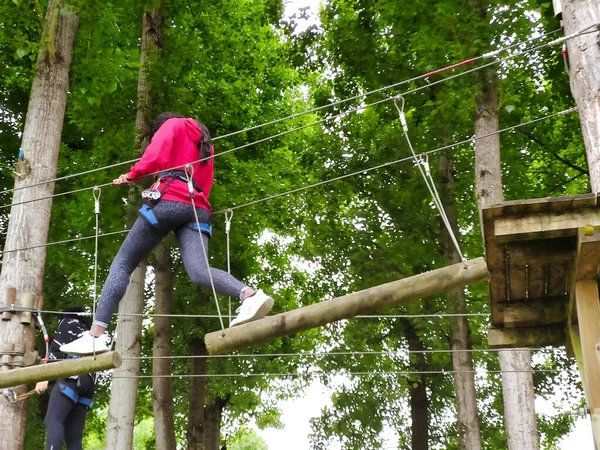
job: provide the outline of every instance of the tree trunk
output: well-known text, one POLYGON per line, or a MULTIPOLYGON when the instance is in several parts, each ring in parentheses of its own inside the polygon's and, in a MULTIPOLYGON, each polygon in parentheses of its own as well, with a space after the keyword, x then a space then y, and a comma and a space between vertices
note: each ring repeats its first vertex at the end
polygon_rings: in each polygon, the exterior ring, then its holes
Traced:
POLYGON ((530 449, 534 450, 540 447, 537 431, 537 418, 535 414, 533 376, 531 370, 531 358, 529 349, 520 349, 516 351, 505 350, 499 352, 504 400, 506 433, 509 449, 530 449))
MULTIPOLYGON (((204 450, 205 419, 204 410, 204 405, 206 396, 207 382, 206 374, 207 372, 207 359, 204 357, 192 358, 189 399, 188 432, 188 450, 204 450)), ((207 352, 203 339, 198 338, 194 338, 190 344, 190 356, 206 356, 207 352)))
POLYGON ((204 450, 220 450, 220 445, 221 437, 220 433, 222 414, 223 410, 227 403, 227 400, 220 398, 216 398, 214 403, 205 407, 205 422, 204 445, 204 450))
MULTIPOLYGON (((472 346, 470 338, 469 322, 467 317, 456 317, 451 324, 451 344, 455 386, 459 436, 462 450, 481 450, 481 436, 477 405, 473 362, 471 350, 472 346)), ((443 153, 440 157, 439 164, 442 180, 440 192, 442 201, 449 221, 458 240, 458 223, 456 207, 454 200, 454 189, 453 162, 443 153)), ((444 259, 448 265, 460 262, 460 256, 454 246, 447 229, 442 225, 441 235, 443 244, 443 253, 444 259)), ((463 314, 467 312, 467 305, 464 290, 460 289, 448 293, 447 297, 450 313, 463 314)))
MULTIPOLYGON (((429 403, 427 393, 427 379, 425 374, 415 375, 416 379, 410 379, 409 397, 411 412, 411 419, 412 423, 411 430, 412 434, 411 439, 412 443, 411 450, 428 450, 429 434, 429 418, 428 411, 429 403)), ((406 319, 406 335, 408 343, 409 352, 418 352, 410 355, 411 370, 418 371, 423 371, 427 369, 425 358, 423 351, 425 349, 423 344, 420 340, 413 325, 406 319)))
POLYGON ((144 297, 144 287, 146 268, 146 264, 142 262, 134 272, 127 292, 119 307, 119 315, 117 331, 116 351, 120 353, 124 360, 122 366, 113 372, 113 376, 107 422, 107 429, 105 450, 122 449, 131 449, 133 445, 133 428, 134 424, 138 385, 138 377, 140 368, 141 344, 141 334, 144 297))
MULTIPOLYGON (((54 181, 27 189, 19 189, 26 186, 54 179, 56 175, 66 100, 69 84, 69 71, 73 56, 74 42, 78 25, 78 18, 62 0, 49 0, 45 23, 32 86, 21 146, 23 158, 17 163, 14 188, 13 204, 51 196, 54 192, 54 181)), ((46 251, 44 246, 47 242, 52 200, 48 199, 11 207, 0 279, 0 298, 4 299, 2 305, 8 307, 7 288, 16 288, 16 305, 20 305, 21 295, 32 292, 36 298, 41 297, 46 251), (35 246, 39 247, 26 250, 10 252, 10 250, 35 246)), ((26 401, 14 403, 3 401, 0 405, 0 433, 5 449, 19 449, 23 448, 27 405, 26 401)), ((35 327, 22 325, 17 314, 13 314, 12 320, 3 322, 0 328, 0 351, 14 350, 32 353, 35 345, 35 327)), ((8 370, 7 366, 3 366, 1 370, 8 370)))
MULTIPOLYGON (((500 350, 499 353, 505 409, 505 423, 508 439, 509 450, 538 449, 537 421, 534 405, 533 375, 531 371, 530 352, 528 348, 518 350, 500 350)), ((479 212, 484 205, 503 202, 503 194, 501 176, 499 134, 476 140, 475 149, 476 153, 475 180, 479 212)), ((480 95, 476 99, 477 116, 475 122, 475 136, 480 136, 499 131, 497 79, 496 74, 491 70, 486 70, 480 95)))
MULTIPOLYGON (((153 354, 156 359, 153 360, 153 376, 167 375, 163 378, 159 377, 153 379, 153 390, 152 394, 154 417, 156 448, 163 450, 176 450, 176 443, 174 425, 174 413, 172 389, 172 380, 169 376, 172 372, 172 360, 168 357, 172 356, 172 318, 156 316, 154 321, 155 325, 154 330, 153 354)), ((160 243, 155 252, 156 261, 155 266, 155 310, 157 314, 172 314, 173 289, 173 274, 171 268, 170 248, 166 243, 160 243)))
MULTIPOLYGON (((117 328, 117 348, 126 360, 122 367, 114 372, 111 393, 115 393, 110 400, 107 425, 106 449, 132 449, 136 406, 140 360, 135 358, 141 357, 142 321, 146 267, 145 261, 133 273, 129 288, 119 307, 119 316, 117 328), (133 313, 139 315, 127 315, 133 313)), ((146 76, 148 52, 157 52, 162 46, 163 19, 161 2, 160 6, 143 14, 142 44, 138 85, 138 100, 136 118, 137 137, 136 142, 136 155, 140 157, 149 142, 148 133, 150 126, 148 117, 151 100, 146 76)), ((137 187, 129 190, 127 218, 130 226, 137 217, 139 198, 137 187)))
MULTIPOLYGON (((587 155, 591 184, 593 192, 600 192, 600 36, 598 32, 592 32, 567 41, 571 89, 579 111, 580 119, 587 155)), ((600 22, 600 3, 596 0, 562 0, 562 11, 563 24, 566 35, 579 32, 600 22)))

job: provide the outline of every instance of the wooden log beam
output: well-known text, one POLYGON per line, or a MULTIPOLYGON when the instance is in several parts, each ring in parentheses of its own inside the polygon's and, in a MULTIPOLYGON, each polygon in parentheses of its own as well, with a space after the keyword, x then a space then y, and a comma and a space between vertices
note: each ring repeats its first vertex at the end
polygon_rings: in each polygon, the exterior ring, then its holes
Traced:
POLYGON ((496 218, 494 222, 495 226, 494 231, 497 242, 505 243, 514 241, 555 238, 569 236, 576 236, 579 228, 588 224, 595 226, 600 225, 600 210, 593 208, 583 208, 574 210, 558 212, 547 212, 526 216, 513 216, 496 218))
POLYGON ((118 352, 106 352, 98 355, 66 360, 39 365, 5 371, 0 373, 0 388, 4 388, 33 383, 41 381, 65 378, 72 376, 96 372, 119 367, 122 361, 118 352))
POLYGON ((564 345, 566 337, 565 327, 562 325, 547 325, 543 326, 516 328, 492 328, 488 329, 488 343, 491 348, 535 348, 545 346, 557 346, 564 345))
POLYGON ((206 334, 205 341, 209 354, 222 354, 255 344, 296 333, 361 314, 369 313, 381 308, 408 302, 412 300, 439 294, 459 288, 475 282, 486 281, 489 277, 485 261, 482 257, 468 262, 453 265, 336 298, 318 303, 242 325, 206 334))

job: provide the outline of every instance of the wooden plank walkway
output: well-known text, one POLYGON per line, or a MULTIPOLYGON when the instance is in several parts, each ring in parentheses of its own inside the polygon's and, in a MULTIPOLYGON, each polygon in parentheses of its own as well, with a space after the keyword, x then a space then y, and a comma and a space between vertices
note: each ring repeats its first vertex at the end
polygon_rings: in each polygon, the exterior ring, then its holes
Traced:
MULTIPOLYGON (((491 327, 489 337, 490 345, 497 347, 536 347, 548 345, 563 345, 567 343, 567 320, 570 300, 575 281, 573 277, 579 261, 598 258, 594 248, 588 256, 578 254, 580 227, 600 227, 600 203, 596 193, 576 196, 536 199, 506 202, 484 208, 482 212, 486 257, 490 274, 491 327)), ((572 314, 572 323, 577 324, 576 314, 572 314)))

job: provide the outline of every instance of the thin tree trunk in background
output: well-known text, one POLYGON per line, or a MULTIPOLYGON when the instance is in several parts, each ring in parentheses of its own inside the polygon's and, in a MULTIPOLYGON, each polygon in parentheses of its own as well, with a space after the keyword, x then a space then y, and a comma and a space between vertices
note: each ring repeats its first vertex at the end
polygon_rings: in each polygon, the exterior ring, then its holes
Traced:
POLYGON ((117 328, 116 350, 123 356, 123 362, 120 368, 113 371, 113 376, 107 422, 107 428, 105 450, 122 449, 131 449, 133 445, 133 432, 137 395, 141 350, 141 335, 144 292, 144 286, 146 267, 145 261, 134 271, 126 294, 119 307, 119 316, 117 328))
MULTIPOLYGON (((509 450, 534 450, 539 448, 539 441, 537 431, 537 419, 535 412, 533 382, 533 375, 531 371, 531 357, 529 348, 516 350, 502 350, 498 352, 501 370, 505 412, 505 425, 509 450)), ((475 182, 480 218, 482 207, 489 204, 499 203, 503 201, 500 158, 500 135, 496 134, 476 141, 475 148, 476 155, 475 174, 475 182)), ((486 70, 482 84, 481 93, 476 99, 475 137, 499 131, 497 76, 492 70, 486 70)))
MULTIPOLYGON (((455 317, 451 324, 451 340, 453 375, 456 393, 457 416, 461 450, 481 450, 481 435, 476 396, 474 368, 471 350, 472 347, 468 317, 455 317)), ((442 181, 440 188, 440 196, 455 236, 458 240, 458 223, 456 207, 454 200, 454 188, 453 161, 444 153, 440 155, 439 164, 442 181)), ((442 225, 441 234, 443 246, 443 257, 448 265, 460 262, 461 258, 451 239, 446 227, 442 225)), ((464 290, 461 289, 447 293, 447 297, 450 312, 456 314, 467 314, 467 305, 464 290)))
MULTIPOLYGON (((579 113, 582 131, 585 144, 590 175, 590 180, 593 192, 600 192, 600 35, 597 31, 567 41, 571 88, 579 113)), ((600 22, 600 2, 596 0, 562 0, 562 14, 564 30, 566 35, 577 33, 600 22)))
POLYGON ((194 358, 194 356, 206 356, 208 352, 202 338, 194 338, 191 342, 189 348, 192 357, 190 379, 189 404, 187 443, 187 450, 204 450, 205 421, 204 406, 206 396, 207 382, 207 358, 203 357, 199 358, 194 358))
POLYGON ((220 450, 221 434, 220 435, 222 413, 227 403, 227 400, 220 398, 216 398, 214 403, 205 407, 205 422, 204 445, 204 450, 220 450))
MULTIPOLYGON (((54 192, 54 181, 26 189, 21 188, 56 178, 57 168, 67 95, 69 87, 69 71, 73 56, 73 48, 79 21, 77 17, 62 0, 50 0, 48 4, 23 133, 21 148, 24 156, 13 171, 18 172, 14 183, 13 203, 20 203, 39 198, 49 198, 54 192)), ((16 305, 20 305, 21 295, 32 292, 37 298, 41 297, 48 234, 52 203, 51 198, 30 203, 11 206, 0 280, 0 298, 7 302, 6 293, 8 288, 16 288, 16 305), (29 250, 10 252, 28 246, 29 250)), ((27 406, 27 401, 12 403, 0 401, 0 433, 2 437, 2 449, 23 449, 27 406)), ((17 314, 13 314, 12 320, 2 322, 0 329, 0 351, 15 351, 33 352, 35 344, 36 327, 22 325, 17 314)), ((25 389, 24 385, 16 391, 22 393, 25 389)), ((9 370, 6 365, 1 370, 9 370)))
POLYGON ((155 252, 155 310, 157 315, 154 319, 154 331, 153 354, 153 375, 157 376, 152 383, 153 388, 152 395, 154 416, 156 448, 163 450, 176 450, 176 444, 174 424, 174 411, 172 389, 172 380, 169 376, 172 372, 172 360, 168 357, 172 356, 172 318, 167 316, 161 318, 161 314, 168 315, 172 313, 173 291, 173 273, 171 268, 170 247, 165 243, 160 243, 155 252))
MULTIPOLYGON (((418 380, 410 379, 409 400, 411 411, 411 434, 412 450, 429 450, 429 402, 427 394, 427 378, 425 374, 413 375, 418 380)), ((409 352, 416 352, 410 354, 410 362, 411 370, 418 371, 423 371, 427 369, 424 352, 425 348, 418 335, 412 323, 407 320, 402 320, 405 326, 409 352)))
MULTIPOLYGON (((125 359, 122 366, 114 372, 111 390, 111 396, 107 424, 106 450, 132 448, 138 385, 140 365, 142 330, 142 316, 144 305, 144 293, 146 270, 146 263, 142 262, 133 273, 129 288, 120 305, 117 329, 117 349, 125 359)), ((135 155, 140 157, 148 143, 150 97, 146 74, 147 68, 146 62, 150 53, 157 54, 162 45, 163 20, 162 3, 159 7, 144 13, 143 21, 142 40, 138 86, 138 101, 136 119, 137 140, 135 155)), ((138 206, 140 202, 138 189, 134 187, 129 189, 127 215, 130 229, 137 216, 138 206)))

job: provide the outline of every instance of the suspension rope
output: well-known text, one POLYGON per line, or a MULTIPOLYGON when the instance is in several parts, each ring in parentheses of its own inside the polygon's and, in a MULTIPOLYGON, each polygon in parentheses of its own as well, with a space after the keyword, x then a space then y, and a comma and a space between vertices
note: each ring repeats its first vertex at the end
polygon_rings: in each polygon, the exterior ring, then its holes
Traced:
MULTIPOLYGON (((98 268, 99 228, 100 204, 100 200, 101 192, 100 188, 96 186, 93 191, 94 202, 95 220, 95 237, 94 260, 94 266, 93 289, 92 295, 93 297, 92 316, 95 321, 96 315, 97 293, 97 280, 98 268)), ((94 338, 92 341, 93 344, 92 347, 94 359, 96 356, 96 352, 95 347, 96 343, 94 338)))
MULTIPOLYGON (((229 274, 231 274, 230 251, 230 233, 231 225, 233 214, 233 210, 229 209, 225 211, 225 221, 226 241, 227 263, 227 270, 229 274)), ((231 297, 229 297, 228 307, 229 319, 229 325, 231 324, 232 318, 232 308, 231 297)))
MULTIPOLYGON (((488 53, 411 78, 360 94, 333 102, 323 106, 307 110, 268 122, 223 135, 213 138, 214 141, 250 131, 324 109, 374 94, 438 74, 482 59, 494 57, 501 53, 551 35, 560 30, 556 30, 545 34, 534 37, 488 53)), ((25 186, 0 191, 0 195, 53 182, 59 181, 108 169, 137 162, 139 158, 122 162, 48 180, 25 186)), ((507 57, 457 75, 459 76, 467 74, 475 70, 480 70, 490 65, 499 63, 552 45, 556 45, 565 41, 594 31, 588 31, 591 26, 580 32, 537 46, 525 51, 516 53, 507 57)), ((213 155, 205 159, 213 158, 248 146, 257 144, 273 138, 279 137, 289 132, 285 132, 244 145, 231 150, 213 155)), ((288 131, 292 132, 323 122, 319 121, 288 131)), ((431 86, 454 78, 454 76, 426 85, 431 86)), ((184 167, 183 165, 171 169, 178 169, 184 167)), ((354 109, 359 110, 365 106, 354 109)), ((102 187, 112 184, 108 183, 102 187)))
POLYGON ((462 252, 459 244, 446 213, 444 206, 440 198, 430 170, 427 155, 419 157, 418 158, 415 152, 408 133, 408 127, 405 116, 404 111, 405 102, 403 96, 399 96, 402 102, 402 108, 398 107, 397 98, 394 99, 394 104, 399 113, 399 117, 405 137, 416 164, 421 174, 437 208, 441 216, 442 220, 464 266, 467 267, 467 261, 462 252))
POLYGON ((204 235, 203 237, 198 215, 196 209, 194 197, 195 191, 193 180, 194 168, 190 163, 185 166, 185 174, 187 182, 188 190, 191 201, 198 233, 209 278, 220 322, 222 329, 225 329, 223 319, 221 313, 217 295, 211 271, 210 263, 207 250, 204 241, 204 235))
MULTIPOLYGON (((269 196, 253 201, 238 205, 230 206, 229 208, 213 212, 213 215, 219 214, 223 214, 228 210, 232 211, 268 201, 281 197, 322 186, 351 177, 367 173, 400 163, 413 160, 414 156, 409 156, 346 174, 316 183, 269 196)), ((464 145, 470 144, 475 141, 499 134, 514 130, 546 120, 557 117, 568 115, 577 111, 576 106, 568 109, 537 118, 524 123, 518 124, 485 134, 478 136, 473 136, 467 139, 417 154, 417 156, 425 156, 434 154, 444 150, 450 149, 464 145)), ((86 237, 75 238, 16 249, 2 250, 7 253, 67 243, 71 243, 94 238, 94 236, 84 236, 86 237)), ((129 230, 122 230, 114 232, 100 234, 100 237, 110 236, 129 232, 129 230)))

